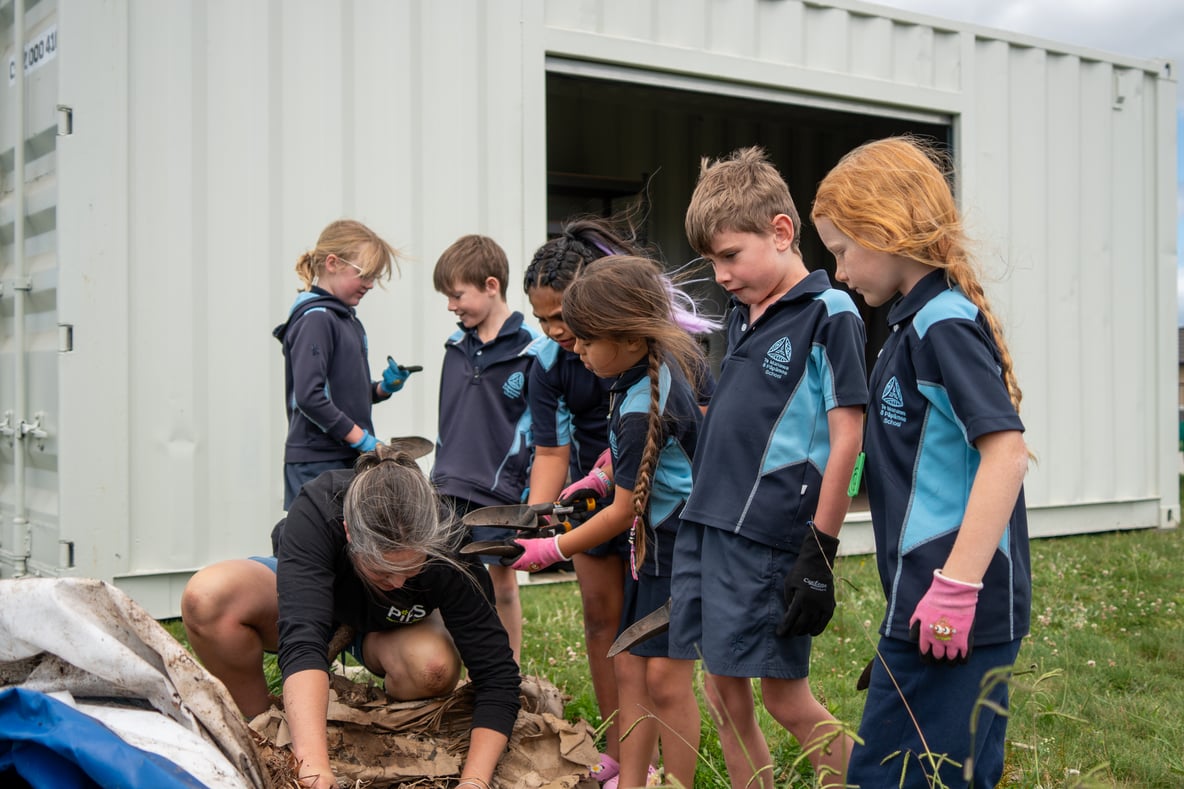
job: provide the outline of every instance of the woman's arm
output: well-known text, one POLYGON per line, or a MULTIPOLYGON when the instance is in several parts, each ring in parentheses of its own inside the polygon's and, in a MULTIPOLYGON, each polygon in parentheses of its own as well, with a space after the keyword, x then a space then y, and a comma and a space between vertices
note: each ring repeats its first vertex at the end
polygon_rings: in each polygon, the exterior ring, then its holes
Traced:
POLYGON ((329 688, 328 675, 323 671, 312 669, 294 673, 284 681, 283 692, 286 717, 292 739, 292 751, 299 765, 300 785, 317 789, 336 789, 337 783, 329 763, 326 724, 329 688))
POLYGON ((950 554, 942 568, 942 574, 948 578, 971 584, 981 583, 1014 510, 1028 465, 1027 448, 1020 431, 1001 431, 980 436, 975 443, 980 455, 980 463, 971 489, 962 523, 950 554))
POLYGON ((504 734, 488 728, 473 728, 470 733, 470 746, 462 771, 458 788, 466 786, 465 780, 469 778, 479 779, 481 783, 476 783, 469 789, 487 789, 499 760, 507 747, 508 739, 504 734))

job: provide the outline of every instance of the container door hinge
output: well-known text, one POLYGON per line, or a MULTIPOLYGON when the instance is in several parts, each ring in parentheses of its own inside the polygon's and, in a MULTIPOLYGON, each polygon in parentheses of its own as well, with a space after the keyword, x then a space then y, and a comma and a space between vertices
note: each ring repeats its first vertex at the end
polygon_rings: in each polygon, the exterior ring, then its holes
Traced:
POLYGON ((69 136, 73 134, 73 108, 65 105, 57 105, 58 119, 58 123, 57 136, 69 136))
POLYGON ((73 351, 73 324, 59 324, 59 352, 64 353, 73 351))
POLYGON ((28 292, 32 292, 32 278, 27 276, 23 277, 0 281, 0 298, 10 293, 19 291, 28 292))
POLYGON ((60 551, 59 562, 59 568, 73 568, 75 565, 75 545, 73 541, 59 540, 59 547, 60 551))
POLYGON ((17 440, 23 440, 30 436, 37 441, 37 448, 44 451, 44 440, 48 437, 48 433, 42 428, 42 422, 46 415, 44 412, 39 412, 34 415, 34 421, 31 423, 27 422, 22 419, 19 424, 17 435, 17 440))

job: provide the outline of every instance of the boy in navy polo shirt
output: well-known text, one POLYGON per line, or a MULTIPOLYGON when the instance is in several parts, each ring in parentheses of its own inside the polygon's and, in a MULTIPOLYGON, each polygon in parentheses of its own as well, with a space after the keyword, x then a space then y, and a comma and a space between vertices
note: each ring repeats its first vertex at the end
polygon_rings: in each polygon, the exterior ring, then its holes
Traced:
POLYGON ((866 425, 866 475, 879 572, 887 603, 859 732, 863 744, 854 749, 847 774, 852 785, 908 787, 994 787, 1003 773, 1008 700, 1007 682, 984 683, 988 674, 1012 667, 1029 627, 1031 588, 1027 525, 1022 485, 1029 459, 1018 412, 1021 394, 1001 327, 983 292, 947 176, 949 160, 918 139, 903 137, 870 142, 847 154, 820 183, 812 214, 821 238, 836 260, 836 277, 860 293, 871 307, 895 301, 887 315, 892 331, 876 361, 869 384, 874 398, 866 425))
MULTIPOLYGON (((520 503, 526 489, 532 454, 531 422, 526 389, 537 348, 545 338, 523 323, 523 314, 510 310, 505 297, 509 270, 507 255, 495 241, 482 235, 464 235, 442 253, 433 271, 433 287, 448 298, 448 308, 459 318, 459 328, 447 341, 440 386, 439 425, 432 482, 455 508, 458 516, 478 507, 520 503)), ((521 647, 522 615, 515 570, 496 563, 489 564, 497 608, 517 660, 521 647)), ((500 539, 515 535, 515 531, 474 529, 473 540, 500 539)))
POLYGON ((694 457, 693 487, 675 544, 670 641, 671 657, 702 658, 709 675, 706 685, 733 787, 772 786, 771 755, 756 718, 750 678, 760 678, 764 706, 802 745, 823 785, 841 785, 851 741, 812 693, 807 680, 811 642, 827 625, 835 607, 832 568, 838 545, 837 536, 850 502, 846 492, 861 442, 863 410, 867 401, 863 325, 851 297, 831 287, 825 271, 808 271, 799 252, 800 219, 784 180, 759 148, 746 148, 713 163, 705 160, 686 217, 688 240, 713 266, 716 281, 732 295, 727 351, 694 457))

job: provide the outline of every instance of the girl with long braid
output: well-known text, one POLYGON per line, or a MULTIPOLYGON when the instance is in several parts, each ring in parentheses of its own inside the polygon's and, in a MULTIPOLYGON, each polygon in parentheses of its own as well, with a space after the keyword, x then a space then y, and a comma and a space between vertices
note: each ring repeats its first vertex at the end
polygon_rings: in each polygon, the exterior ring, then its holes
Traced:
MULTIPOLYGON (((576 490, 593 492, 604 506, 611 495, 611 482, 604 468, 608 462, 607 422, 611 382, 588 369, 574 350, 576 339, 564 320, 563 293, 587 265, 609 255, 646 256, 626 215, 613 218, 583 217, 566 222, 559 235, 539 247, 526 270, 524 288, 541 329, 553 342, 541 349, 532 368, 528 393, 535 450, 530 479, 528 504, 552 502, 572 495, 576 490)), ((617 690, 612 661, 606 656, 620 624, 625 571, 630 551, 626 532, 572 557, 581 595, 587 657, 595 697, 603 720, 609 721, 605 734, 607 746, 594 776, 604 784, 619 773, 617 690)), ((666 279, 678 324, 695 335, 715 331, 719 324, 699 314, 693 301, 666 279)), ((713 382, 706 377, 699 392, 701 406, 710 398, 713 382)))
POLYGON ((821 182, 811 214, 820 236, 836 260, 836 276, 875 307, 900 296, 887 315, 893 329, 871 373, 865 437, 866 475, 880 578, 889 604, 882 625, 857 744, 849 762, 847 782, 867 786, 994 786, 1002 775, 1008 700, 1007 683, 982 683, 988 672, 1012 665, 1029 627, 1031 589, 1026 516, 1022 485, 1029 459, 1018 414, 1021 394, 1004 337, 975 272, 941 155, 914 138, 892 138, 868 143, 847 154, 821 182))
MULTIPOLYGON (((587 369, 574 351, 575 338, 564 321, 562 302, 564 291, 588 263, 610 254, 636 254, 640 251, 609 222, 595 217, 568 222, 559 236, 540 246, 527 268, 524 285, 535 318, 552 343, 543 347, 533 364, 528 392, 535 452, 530 478, 528 504, 556 501, 575 488, 567 482, 590 480, 581 486, 594 492, 606 505, 611 489, 601 459, 608 451, 607 424, 610 382, 587 369)), ((602 719, 609 722, 605 730, 606 750, 593 774, 602 783, 613 779, 619 771, 617 689, 612 663, 607 656, 620 620, 628 542, 622 534, 572 558, 580 590, 587 658, 594 694, 602 719)))
MULTIPOLYGON (((691 488, 691 461, 702 416, 692 381, 702 377, 703 356, 694 338, 678 323, 667 280, 654 260, 612 255, 588 266, 563 293, 563 319, 575 339, 573 349, 594 374, 611 382, 611 405, 608 425, 611 462, 601 473, 611 472, 616 489, 611 502, 576 529, 558 537, 517 540, 525 551, 513 567, 535 572, 627 532, 632 551, 624 582, 624 602, 619 631, 663 605, 669 597, 674 538, 680 522, 679 512, 691 488)), ((665 635, 644 642, 613 658, 613 665, 620 702, 620 787, 644 787, 653 747, 659 742, 667 775, 685 786, 693 786, 699 734, 699 711, 692 684, 693 661, 669 659, 665 635)))

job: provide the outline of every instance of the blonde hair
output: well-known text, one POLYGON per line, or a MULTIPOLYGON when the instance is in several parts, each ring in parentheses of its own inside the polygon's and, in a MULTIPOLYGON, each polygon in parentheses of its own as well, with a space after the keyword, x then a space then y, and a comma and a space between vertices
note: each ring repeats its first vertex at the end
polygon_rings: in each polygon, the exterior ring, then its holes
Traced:
POLYGON ((322 231, 313 250, 304 252, 298 257, 295 270, 302 283, 302 291, 310 290, 318 277, 324 273, 326 260, 330 254, 361 267, 360 276, 382 281, 389 280, 393 263, 396 270, 401 253, 361 222, 343 219, 332 222, 322 231))
MULTIPOLYGON (((563 293, 563 316, 573 335, 582 340, 606 339, 615 341, 642 340, 646 343, 650 392, 646 441, 633 492, 632 505, 638 523, 644 524, 653 480, 663 440, 664 426, 660 398, 660 376, 663 363, 668 357, 678 364, 689 382, 697 381, 704 371, 704 358, 699 345, 675 320, 668 281, 657 263, 647 258, 631 256, 608 256, 588 265, 563 293)), ((639 565, 645 558, 645 528, 638 528, 635 533, 635 547, 639 565)))
POLYGON ((1018 411, 1022 396, 999 320, 992 312, 970 256, 968 242, 948 178, 954 173, 948 156, 917 137, 903 136, 869 142, 846 154, 820 183, 810 216, 814 222, 825 216, 838 230, 867 249, 905 257, 944 271, 948 284, 961 290, 983 315, 991 330, 1001 358, 1002 374, 1013 404, 1018 411))
POLYGON ((769 160, 764 149, 759 147, 747 147, 735 151, 727 157, 712 161, 705 157, 701 160, 700 175, 686 213, 685 228, 689 244, 700 254, 710 254, 716 235, 726 231, 766 234, 772 231, 772 219, 781 213, 789 217, 793 226, 792 251, 800 254, 801 219, 785 181, 777 169, 769 160))

